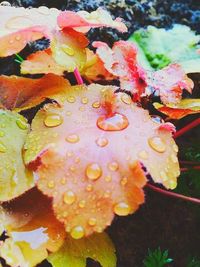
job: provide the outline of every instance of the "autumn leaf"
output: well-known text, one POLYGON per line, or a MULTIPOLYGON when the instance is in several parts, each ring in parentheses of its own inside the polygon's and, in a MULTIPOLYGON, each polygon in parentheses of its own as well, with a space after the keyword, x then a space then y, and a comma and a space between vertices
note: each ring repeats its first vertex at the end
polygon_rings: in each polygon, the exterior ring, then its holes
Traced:
POLYGON ((97 10, 90 13, 86 11, 79 11, 75 13, 76 12, 70 11, 64 11, 59 14, 58 19, 58 24, 60 28, 72 28, 77 31, 83 32, 85 33, 91 29, 89 28, 102 27, 109 27, 114 28, 121 32, 126 32, 127 28, 120 18, 113 20, 110 14, 105 10, 101 8, 98 8, 97 10))
POLYGON ((16 113, 8 111, 0 110, 0 173, 0 201, 7 201, 17 197, 22 194, 29 189, 34 186, 33 176, 31 171, 25 168, 23 161, 22 155, 22 151, 25 140, 29 127, 24 117, 16 113))
POLYGON ((2 223, 9 237, 3 243, 0 252, 0 256, 5 259, 7 263, 13 267, 18 266, 23 266, 32 267, 47 258, 49 252, 55 252, 60 249, 65 239, 66 234, 63 225, 59 222, 56 219, 51 208, 51 200, 46 197, 35 188, 11 202, 5 203, 1 206, 0 213, 1 225, 2 223))
POLYGON ((179 102, 179 103, 175 105, 173 104, 163 105, 159 103, 155 103, 153 104, 156 109, 166 115, 172 119, 180 119, 186 116, 191 114, 195 114, 200 113, 200 99, 184 99, 179 102))
POLYGON ((93 84, 88 87, 78 86, 68 88, 67 94, 53 98, 60 104, 48 104, 38 112, 32 123, 32 130, 25 145, 25 162, 36 171, 38 178, 37 187, 45 194, 53 198, 53 209, 58 219, 65 224, 66 231, 71 233, 74 238, 79 238, 94 232, 102 232, 111 222, 115 214, 124 216, 133 213, 144 200, 144 196, 142 188, 146 182, 145 173, 142 168, 143 164, 155 181, 163 184, 168 188, 176 188, 176 178, 179 174, 178 160, 176 156, 177 148, 168 130, 159 130, 160 124, 149 116, 148 112, 136 106, 128 95, 121 93, 114 95, 115 87, 93 84))
POLYGON ((67 90, 69 84, 68 80, 67 80, 62 77, 53 74, 49 74, 37 79, 27 78, 15 76, 0 76, 0 104, 4 107, 12 110, 14 109, 18 111, 31 108, 41 103, 47 98, 49 98, 55 94, 67 90))
POLYGON ((57 252, 49 256, 48 260, 52 265, 54 267, 69 267, 73 266, 74 267, 86 267, 86 259, 91 258, 100 263, 102 267, 116 267, 116 260, 115 249, 113 244, 109 237, 105 232, 100 234, 94 234, 88 238, 84 238, 80 240, 75 240, 69 237, 67 239, 65 243, 61 249, 57 252))

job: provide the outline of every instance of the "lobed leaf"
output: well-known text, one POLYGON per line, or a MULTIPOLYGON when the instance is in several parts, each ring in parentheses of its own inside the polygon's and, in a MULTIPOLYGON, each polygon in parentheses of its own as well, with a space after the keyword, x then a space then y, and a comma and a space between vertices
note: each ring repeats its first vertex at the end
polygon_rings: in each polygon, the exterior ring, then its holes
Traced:
POLYGON ((113 244, 109 237, 105 232, 100 234, 93 234, 92 236, 78 240, 78 241, 68 237, 68 238, 62 248, 57 252, 49 256, 48 260, 52 265, 54 267, 63 267, 61 266, 70 267, 70 266, 77 267, 86 267, 86 259, 91 258, 100 263, 102 267, 116 267, 116 260, 115 249, 113 244))
POLYGON ((28 132, 29 127, 24 117, 16 113, 8 111, 0 110, 0 173, 0 201, 7 201, 17 197, 22 194, 29 189, 34 186, 34 182, 32 172, 25 167, 24 164, 22 155, 24 142, 28 132))
POLYGON ((163 184, 168 188, 174 188, 176 184, 176 178, 179 174, 178 160, 176 156, 177 148, 168 130, 159 129, 160 123, 151 118, 148 113, 134 104, 129 96, 123 93, 113 94, 115 88, 93 84, 88 87, 78 86, 68 88, 67 93, 53 98, 60 104, 49 104, 38 112, 32 123, 32 130, 25 145, 25 163, 34 169, 39 177, 37 185, 42 192, 53 198, 53 208, 58 219, 65 224, 66 229, 75 239, 96 232, 102 232, 105 227, 110 224, 115 213, 119 215, 127 215, 134 212, 144 201, 144 195, 142 189, 146 182, 146 177, 141 165, 144 165, 155 181, 163 184))

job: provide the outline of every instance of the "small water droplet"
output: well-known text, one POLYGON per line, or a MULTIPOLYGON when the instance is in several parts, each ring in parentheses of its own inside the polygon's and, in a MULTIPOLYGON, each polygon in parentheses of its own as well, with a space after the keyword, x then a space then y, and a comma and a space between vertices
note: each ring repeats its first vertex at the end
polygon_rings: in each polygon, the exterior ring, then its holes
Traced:
POLYGON ((150 116, 152 121, 158 124, 164 123, 164 121, 160 116, 156 115, 152 115, 150 116))
POLYGON ((170 182, 169 180, 170 188, 171 190, 172 188, 172 190, 176 188, 177 184, 176 180, 171 180, 170 182))
POLYGON ((100 166, 96 163, 92 163, 88 165, 86 169, 86 176, 91 180, 95 180, 101 177, 102 173, 102 170, 100 166))
POLYGON ((21 40, 21 36, 19 35, 18 35, 15 37, 16 41, 20 41, 21 40))
POLYGON ((81 100, 82 104, 87 104, 88 102, 88 98, 87 97, 83 97, 81 100))
POLYGON ((74 49, 64 44, 64 45, 61 46, 62 49, 64 53, 70 56, 74 56, 75 52, 74 49))
POLYGON ((0 130, 0 137, 1 137, 5 136, 5 132, 4 132, 0 130))
POLYGON ((50 127, 55 127, 61 125, 63 121, 62 117, 58 114, 50 114, 52 115, 47 115, 45 119, 44 118, 44 122, 45 126, 50 127))
POLYGON ((81 111, 85 111, 85 107, 84 106, 80 106, 79 109, 81 111))
POLYGON ((1 143, 0 144, 0 151, 1 153, 5 153, 7 149, 5 145, 1 143))
POLYGON ((168 180, 168 179, 167 175, 165 171, 161 171, 160 174, 161 179, 164 181, 168 180))
POLYGON ((166 148, 166 145, 163 140, 159 137, 155 136, 155 137, 150 138, 149 137, 148 142, 151 148, 157 152, 161 153, 165 152, 166 148))
POLYGON ((66 178, 65 177, 61 179, 61 184, 64 185, 66 184, 66 178))
POLYGON ((79 140, 79 136, 75 134, 70 134, 72 135, 68 135, 65 140, 70 143, 75 143, 79 142, 80 138, 79 140))
POLYGON ((144 159, 148 159, 148 152, 144 150, 140 151, 138 154, 139 158, 144 159))
POLYGON ((66 114, 68 116, 69 116, 73 113, 71 111, 67 111, 66 114))
POLYGON ((68 95, 67 100, 69 103, 74 103, 76 100, 77 99, 73 96, 69 96, 68 95))
POLYGON ((111 196, 111 194, 110 190, 106 190, 104 193, 104 198, 107 198, 111 196))
POLYGON ((95 101, 92 105, 93 108, 99 108, 100 106, 100 102, 99 101, 95 101))
POLYGON ((101 130, 108 131, 120 131, 128 127, 129 123, 128 120, 125 115, 119 114, 120 113, 115 113, 113 116, 109 117, 104 116, 100 116, 97 121, 97 125, 101 130))
POLYGON ((84 237, 85 234, 84 229, 82 226, 75 226, 70 232, 70 233, 72 237, 72 238, 76 239, 80 239, 80 238, 84 237))
POLYGON ((91 226, 95 226, 97 222, 96 218, 92 217, 88 220, 88 224, 91 226))
POLYGON ((106 176, 104 177, 106 178, 104 178, 106 182, 110 182, 112 180, 112 176, 108 175, 106 176))
POLYGON ((118 163, 116 162, 112 162, 108 164, 108 166, 109 170, 113 171, 117 171, 119 167, 118 163))
POLYGON ((117 203, 114 207, 114 210, 115 214, 119 215, 120 216, 127 216, 130 212, 131 211, 130 207, 127 203, 123 202, 121 202, 117 203))
POLYGON ((121 97, 122 102, 128 105, 130 105, 132 103, 132 99, 131 98, 128 94, 124 93, 121 97))
POLYGON ((21 129, 24 130, 25 130, 29 127, 28 126, 27 122, 25 118, 21 117, 22 118, 18 118, 16 121, 17 126, 21 129))
POLYGON ((55 187, 55 182, 53 180, 48 182, 48 187, 51 189, 55 187))
POLYGON ((175 144, 174 143, 172 147, 174 151, 175 152, 177 153, 178 151, 178 146, 175 144))
POLYGON ((50 13, 49 7, 48 9, 46 6, 41 6, 37 8, 37 11, 43 15, 49 15, 50 13))
POLYGON ((128 181, 127 177, 123 177, 120 182, 122 186, 125 186, 126 185, 128 181))
POLYGON ((88 184, 86 188, 86 191, 91 192, 93 190, 93 186, 90 184, 88 184))
POLYGON ((85 200, 81 200, 79 203, 79 207, 82 208, 84 208, 86 203, 86 201, 85 200))
POLYGON ((175 154, 171 154, 171 156, 170 156, 173 163, 177 163, 178 161, 178 159, 176 155, 175 154))
POLYGON ((108 140, 105 138, 100 138, 96 139, 96 144, 100 147, 104 147, 108 144, 108 140))
POLYGON ((76 197, 74 193, 74 191, 73 193, 70 189, 69 191, 65 192, 63 198, 64 203, 70 205, 74 203, 76 199, 76 197))

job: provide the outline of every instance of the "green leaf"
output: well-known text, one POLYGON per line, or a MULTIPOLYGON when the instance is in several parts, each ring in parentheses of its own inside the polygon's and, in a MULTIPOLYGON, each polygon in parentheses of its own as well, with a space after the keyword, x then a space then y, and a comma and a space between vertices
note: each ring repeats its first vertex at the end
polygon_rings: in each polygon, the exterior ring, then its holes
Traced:
POLYGON ((181 65, 186 73, 199 72, 200 68, 200 53, 197 52, 200 46, 196 44, 200 41, 200 35, 196 35, 188 26, 176 24, 172 29, 167 30, 163 29, 164 28, 159 29, 153 26, 148 26, 147 29, 141 29, 135 32, 128 40, 133 41, 139 49, 138 61, 142 64, 144 68, 151 69, 160 69, 172 63, 177 63, 181 65))
POLYGON ((0 201, 7 201, 19 196, 29 189, 34 185, 32 172, 27 169, 24 165, 22 155, 22 150, 28 131, 29 127, 24 117, 16 113, 8 111, 0 110, 0 201))
POLYGON ((69 267, 86 267, 86 259, 91 258, 100 263, 102 267, 116 267, 116 258, 114 245, 106 233, 102 233, 100 234, 93 234, 92 236, 78 240, 73 239, 69 237, 65 243, 59 251, 49 256, 48 260, 52 265, 54 267, 64 267, 62 266, 69 267))
POLYGON ((167 264, 172 262, 173 260, 170 258, 168 258, 168 252, 166 249, 163 253, 159 247, 158 249, 157 249, 153 251, 149 250, 148 253, 148 254, 143 262, 145 267, 163 267, 167 264))

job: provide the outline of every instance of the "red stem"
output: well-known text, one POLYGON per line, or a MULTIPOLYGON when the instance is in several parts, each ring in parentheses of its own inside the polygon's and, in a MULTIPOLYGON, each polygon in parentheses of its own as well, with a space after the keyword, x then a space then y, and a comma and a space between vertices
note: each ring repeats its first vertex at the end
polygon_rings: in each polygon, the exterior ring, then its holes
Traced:
POLYGON ((77 66, 74 70, 74 74, 78 84, 81 85, 83 84, 83 80, 81 76, 79 70, 78 72, 77 66))
POLYGON ((198 127, 196 126, 200 125, 200 118, 197 119, 192 122, 188 124, 184 127, 179 130, 174 134, 174 138, 175 138, 179 137, 195 127, 198 127))
POLYGON ((187 171, 192 169, 199 170, 200 170, 200 166, 191 166, 190 168, 186 167, 180 168, 180 169, 182 172, 187 171))
POLYGON ((151 184, 147 183, 146 186, 152 190, 159 193, 163 194, 167 196, 184 200, 198 204, 200 204, 200 199, 186 196, 181 194, 176 193, 163 189, 160 188, 151 184))

